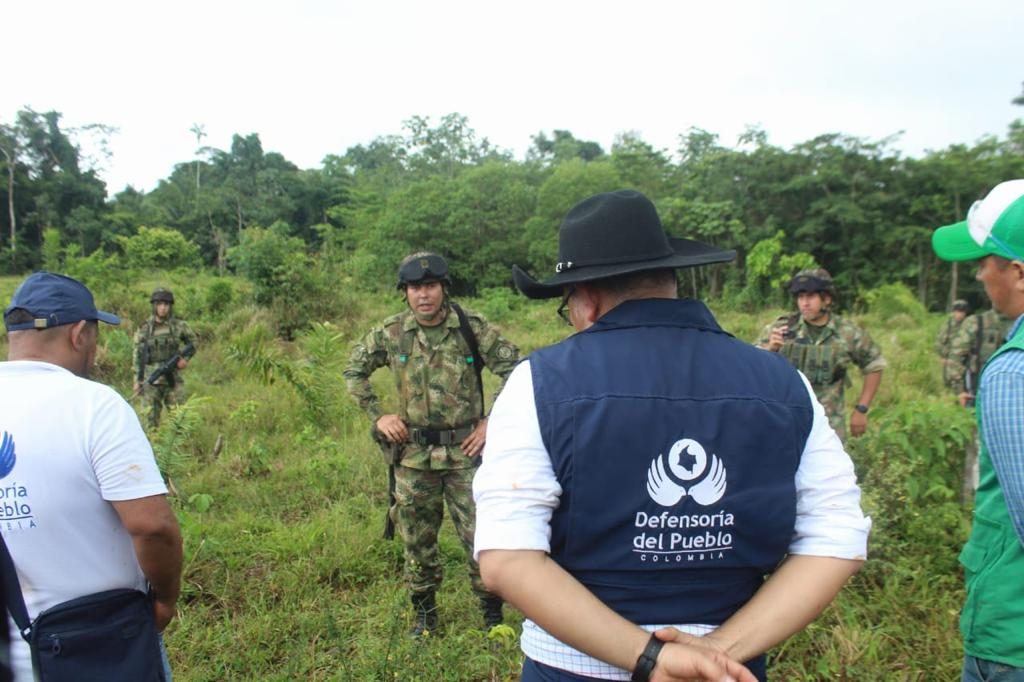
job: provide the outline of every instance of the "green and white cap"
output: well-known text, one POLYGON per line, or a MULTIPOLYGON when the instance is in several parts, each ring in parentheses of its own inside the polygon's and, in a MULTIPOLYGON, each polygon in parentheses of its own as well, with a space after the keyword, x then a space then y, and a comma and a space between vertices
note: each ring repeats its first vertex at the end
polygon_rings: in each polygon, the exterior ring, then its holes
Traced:
POLYGON ((966 220, 939 228, 932 234, 932 245, 935 252, 941 259, 949 261, 962 261, 979 259, 989 255, 997 255, 1013 260, 1024 260, 1024 178, 1004 182, 994 187, 984 199, 976 202, 969 209, 966 220))

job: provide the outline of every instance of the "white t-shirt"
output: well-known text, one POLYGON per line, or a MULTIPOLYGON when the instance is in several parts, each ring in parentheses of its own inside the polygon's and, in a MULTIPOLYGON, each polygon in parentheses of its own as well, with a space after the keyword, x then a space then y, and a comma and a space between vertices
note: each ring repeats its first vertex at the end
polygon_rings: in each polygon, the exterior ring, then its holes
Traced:
MULTIPOLYGON (((149 443, 132 407, 111 388, 77 376, 62 368, 45 362, 13 361, 0 363, 0 529, 14 561, 30 618, 58 603, 95 592, 119 588, 146 589, 146 581, 136 559, 132 541, 110 502, 136 499, 167 493, 149 443)), ((29 649, 9 617, 15 681, 32 681, 29 649)))
MULTIPOLYGON (((474 479, 473 488, 476 506, 475 559, 486 549, 550 551, 551 519, 562 493, 540 432, 529 360, 517 365, 495 402, 488 421, 487 436, 482 463, 474 479)), ((871 521, 860 509, 860 493, 853 465, 805 377, 801 375, 814 410, 812 426, 795 477, 797 501, 794 533, 788 553, 849 559, 865 559, 871 521)), ((629 679, 630 675, 559 642, 530 620, 524 622, 522 648, 529 657, 565 670, 606 679, 629 679)), ((639 624, 649 630, 671 625, 695 635, 707 634, 712 626, 689 624, 639 624)))

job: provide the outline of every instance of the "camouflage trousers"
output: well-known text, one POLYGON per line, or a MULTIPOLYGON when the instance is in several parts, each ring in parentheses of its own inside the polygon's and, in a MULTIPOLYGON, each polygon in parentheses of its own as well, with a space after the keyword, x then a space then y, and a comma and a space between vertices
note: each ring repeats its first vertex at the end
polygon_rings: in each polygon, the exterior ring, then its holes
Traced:
POLYGON ((395 469, 396 487, 396 503, 391 511, 397 530, 403 541, 405 562, 404 577, 411 593, 436 591, 442 581, 443 573, 438 550, 438 535, 443 519, 443 503, 447 503, 450 516, 457 534, 467 554, 469 574, 474 592, 481 597, 489 595, 483 585, 477 563, 473 560, 472 551, 475 526, 475 508, 472 496, 472 481, 477 469, 469 468, 441 470, 421 470, 397 465, 395 469))
POLYGON ((173 385, 162 383, 152 386, 145 383, 142 393, 143 404, 148 411, 148 422, 150 426, 155 427, 159 424, 162 410, 165 406, 169 407, 177 405, 184 401, 184 381, 179 377, 173 385))

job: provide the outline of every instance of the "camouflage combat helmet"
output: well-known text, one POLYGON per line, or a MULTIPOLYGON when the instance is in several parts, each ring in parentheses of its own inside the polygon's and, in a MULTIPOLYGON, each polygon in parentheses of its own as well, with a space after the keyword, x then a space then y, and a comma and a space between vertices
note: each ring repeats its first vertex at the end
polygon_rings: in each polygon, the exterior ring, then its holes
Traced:
POLYGON ((969 305, 967 301, 963 299, 956 299, 952 305, 952 311, 958 311, 969 312, 969 305))
POLYGON ((164 302, 174 305, 174 294, 169 289, 163 288, 156 288, 151 295, 150 302, 154 304, 158 302, 164 302))
POLYGON ((416 284, 440 281, 447 285, 451 283, 447 262, 442 256, 432 252, 418 252, 405 257, 400 263, 397 273, 397 288, 402 289, 409 284, 416 284))
POLYGON ((813 268, 799 271, 790 281, 788 287, 788 291, 794 295, 804 292, 813 293, 826 293, 833 297, 835 296, 835 290, 832 278, 828 271, 822 268, 813 268))

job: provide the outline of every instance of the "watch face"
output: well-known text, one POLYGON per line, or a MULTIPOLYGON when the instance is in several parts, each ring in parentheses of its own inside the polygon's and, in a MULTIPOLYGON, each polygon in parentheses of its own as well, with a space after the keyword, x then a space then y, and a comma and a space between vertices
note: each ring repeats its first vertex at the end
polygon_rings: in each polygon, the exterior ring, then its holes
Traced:
POLYGON ((859 412, 865 415, 868 411, 868 407, 864 405, 860 404, 857 404, 854 409, 859 412))

